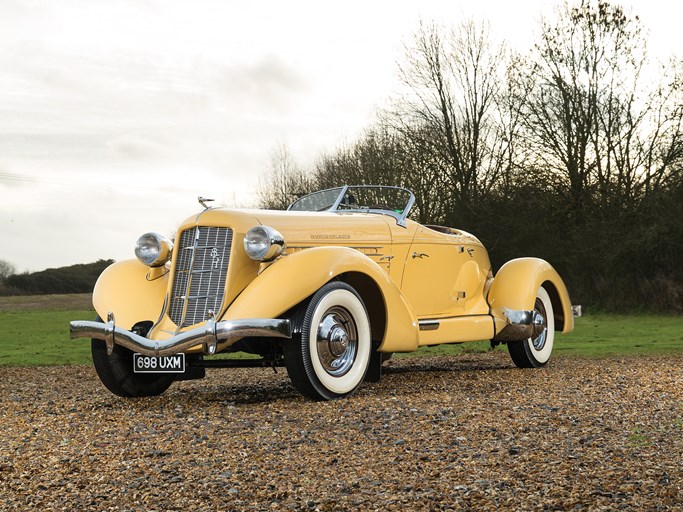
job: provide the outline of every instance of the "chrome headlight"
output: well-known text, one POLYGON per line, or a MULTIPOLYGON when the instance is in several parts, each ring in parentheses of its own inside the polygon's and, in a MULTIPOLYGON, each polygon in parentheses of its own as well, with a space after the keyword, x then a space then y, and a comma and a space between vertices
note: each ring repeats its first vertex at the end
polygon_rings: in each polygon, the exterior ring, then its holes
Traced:
POLYGON ((283 236, 276 230, 268 226, 256 226, 248 231, 244 239, 244 247, 245 251, 250 258, 257 261, 271 261, 281 254, 285 248, 285 241, 283 236))
POLYGON ((152 232, 141 235, 136 242, 135 254, 139 261, 144 264, 151 267, 158 267, 163 266, 166 262, 170 260, 173 248, 173 243, 167 238, 157 233, 152 232))

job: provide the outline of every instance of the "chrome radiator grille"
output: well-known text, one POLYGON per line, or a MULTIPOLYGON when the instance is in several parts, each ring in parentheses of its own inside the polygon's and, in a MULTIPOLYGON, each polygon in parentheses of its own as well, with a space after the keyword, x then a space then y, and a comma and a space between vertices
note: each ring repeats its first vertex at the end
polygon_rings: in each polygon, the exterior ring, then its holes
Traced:
POLYGON ((179 327, 189 326, 206 320, 208 311, 219 312, 223 301, 233 234, 230 228, 199 226, 187 230, 181 233, 172 289, 169 315, 172 321, 179 327))

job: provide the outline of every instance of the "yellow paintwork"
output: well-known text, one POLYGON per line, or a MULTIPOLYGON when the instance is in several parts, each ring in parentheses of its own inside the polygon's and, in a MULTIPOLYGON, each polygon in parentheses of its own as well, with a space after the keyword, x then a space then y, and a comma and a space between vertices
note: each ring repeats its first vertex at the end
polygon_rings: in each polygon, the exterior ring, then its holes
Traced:
POLYGON ((497 274, 489 291, 488 299, 492 312, 496 316, 497 332, 505 325, 499 310, 504 307, 516 310, 533 310, 537 289, 542 285, 547 288, 553 305, 556 329, 566 333, 573 329, 574 322, 569 295, 563 281, 552 266, 544 260, 533 258, 518 258, 510 261, 503 265, 497 274))
POLYGON ((483 314, 488 312, 488 306, 485 301, 483 290, 491 268, 488 256, 482 245, 477 239, 466 233, 454 230, 449 233, 441 233, 423 226, 417 226, 415 237, 406 257, 401 288, 409 303, 413 305, 416 313, 420 318, 431 318, 459 315, 483 314))
POLYGON ((434 330, 420 330, 419 337, 419 346, 426 346, 442 344, 446 340, 450 343, 455 343, 491 339, 494 335, 494 321, 490 315, 478 315, 474 316, 466 316, 447 318, 438 320, 439 328, 434 330))
POLYGON ((388 352, 414 351, 418 346, 417 329, 417 321, 397 288, 384 271, 370 259, 356 250, 344 247, 317 247, 281 258, 274 264, 270 266, 250 284, 228 309, 223 318, 230 319, 255 318, 276 318, 280 315, 312 294, 328 281, 346 272, 356 272, 364 274, 373 279, 380 289, 390 319, 383 337, 381 350, 388 352))
MULTIPOLYGON (((537 288, 542 285, 547 287, 555 307, 556 325, 566 333, 574 327, 570 300, 562 280, 547 262, 532 257, 510 261, 493 277, 487 251, 473 235, 451 228, 427 227, 408 220, 405 227, 398 226, 393 218, 381 214, 291 212, 252 210, 210 209, 184 220, 177 234, 196 225, 230 227, 234 232, 222 310, 216 314, 218 319, 279 318, 332 279, 340 278, 356 284, 370 314, 374 340, 381 341, 380 352, 404 352, 416 350, 418 346, 489 339, 504 327, 502 308, 525 310, 533 309, 537 288), (284 255, 264 266, 248 258, 243 249, 243 239, 249 229, 260 224, 271 226, 284 235, 287 245, 284 255), (418 321, 430 323, 429 327, 418 328, 418 321)), ((113 264, 99 278, 93 296, 95 310, 104 319, 109 311, 114 312, 118 326, 129 330, 136 322, 150 321, 155 324, 147 336, 158 341, 168 338, 180 331, 166 313, 173 277, 173 270, 149 282, 150 269, 134 260, 113 264)), ((176 246, 172 259, 178 257, 176 246)))
POLYGON ((137 260, 125 260, 113 264, 106 268, 97 280, 93 292, 93 305, 99 317, 106 320, 108 312, 114 312, 117 326, 130 330, 138 321, 157 321, 161 314, 168 285, 168 273, 154 280, 147 280, 151 269, 137 260))

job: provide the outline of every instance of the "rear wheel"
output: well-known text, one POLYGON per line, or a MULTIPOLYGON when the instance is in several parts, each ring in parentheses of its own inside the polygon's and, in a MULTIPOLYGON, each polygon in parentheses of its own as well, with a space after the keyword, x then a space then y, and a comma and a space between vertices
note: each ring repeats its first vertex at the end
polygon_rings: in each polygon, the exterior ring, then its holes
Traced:
POLYGON ((367 312, 362 300, 354 289, 345 283, 336 281, 327 284, 318 290, 309 301, 299 306, 292 316, 293 338, 284 343, 285 364, 290 378, 295 387, 303 394, 317 400, 328 400, 347 396, 354 392, 362 383, 368 369, 371 350, 371 330, 367 312))
MULTIPOLYGON (((116 395, 128 398, 135 397, 156 396, 161 394, 168 389, 175 379, 175 374, 148 374, 134 373, 133 351, 119 345, 114 345, 112 354, 108 356, 105 341, 97 339, 91 339, 91 349, 94 366, 100 379, 107 389, 116 395)), ((138 332, 137 333, 145 336, 146 332, 138 332)))
POLYGON ((516 366, 522 368, 536 368, 544 366, 548 361, 552 353, 554 342, 554 320, 552 303, 546 290, 540 286, 536 296, 532 320, 533 332, 531 337, 524 340, 509 342, 507 344, 510 355, 516 366))

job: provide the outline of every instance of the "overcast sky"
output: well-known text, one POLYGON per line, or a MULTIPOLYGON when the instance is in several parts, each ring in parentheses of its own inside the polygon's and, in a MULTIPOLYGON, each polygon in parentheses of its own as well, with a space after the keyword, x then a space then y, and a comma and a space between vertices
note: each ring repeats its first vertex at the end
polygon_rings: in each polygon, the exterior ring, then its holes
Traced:
MULTIPOLYGON (((19 272, 108 259, 129 259, 135 239, 147 230, 172 235, 179 222, 198 209, 197 195, 204 195, 229 205, 253 205, 259 175, 267 172, 272 151, 284 143, 302 166, 311 166, 319 155, 357 137, 374 119, 375 112, 397 87, 396 64, 421 19, 454 25, 466 19, 490 22, 492 33, 523 50, 531 45, 542 14, 552 15, 553 3, 546 0, 330 1, 133 0, 0 0, 0 259, 14 264, 19 272)), ((650 32, 651 51, 663 56, 683 53, 682 4, 661 0, 622 2, 640 15, 650 32)))

